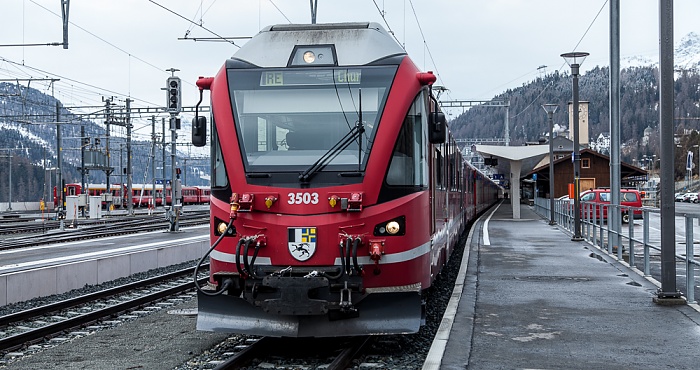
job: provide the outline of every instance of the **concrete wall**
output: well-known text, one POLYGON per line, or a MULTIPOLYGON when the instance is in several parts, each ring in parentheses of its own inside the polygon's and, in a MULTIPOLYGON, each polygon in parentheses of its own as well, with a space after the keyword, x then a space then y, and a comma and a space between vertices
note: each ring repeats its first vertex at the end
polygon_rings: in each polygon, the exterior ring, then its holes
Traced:
MULTIPOLYGON (((40 202, 12 202, 12 211, 40 211, 40 202)), ((7 212, 9 204, 6 202, 2 202, 0 205, 0 212, 7 212)), ((52 211, 53 209, 53 202, 46 202, 45 208, 45 212, 52 211)))
POLYGON ((27 300, 38 297, 63 293, 89 285, 99 284, 156 268, 168 266, 200 258, 209 248, 209 242, 207 237, 205 240, 135 252, 117 256, 99 258, 95 260, 79 261, 27 271, 18 272, 0 276, 0 306, 27 300))

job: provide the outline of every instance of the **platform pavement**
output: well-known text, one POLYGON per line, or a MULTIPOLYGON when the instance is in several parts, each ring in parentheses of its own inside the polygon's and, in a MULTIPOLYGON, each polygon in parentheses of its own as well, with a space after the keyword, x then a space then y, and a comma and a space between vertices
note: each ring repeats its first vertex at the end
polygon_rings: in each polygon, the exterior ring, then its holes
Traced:
POLYGON ((521 219, 513 220, 510 204, 500 204, 484 214, 472 228, 462 263, 466 267, 457 281, 464 283, 452 295, 459 301, 448 308, 423 369, 700 369, 700 313, 697 305, 661 306, 652 302, 657 286, 586 242, 571 241, 571 235, 537 215, 530 206, 521 205, 521 219))

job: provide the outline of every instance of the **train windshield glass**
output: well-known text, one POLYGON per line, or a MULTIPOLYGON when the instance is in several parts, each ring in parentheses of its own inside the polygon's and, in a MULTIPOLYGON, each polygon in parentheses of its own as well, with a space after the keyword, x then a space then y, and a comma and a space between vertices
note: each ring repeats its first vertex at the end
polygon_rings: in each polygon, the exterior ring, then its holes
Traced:
POLYGON ((273 172, 304 171, 317 161, 354 128, 358 122, 361 108, 364 133, 328 162, 325 171, 355 171, 364 169, 388 92, 396 71, 396 66, 313 69, 251 70, 229 70, 228 75, 237 131, 247 172, 273 172))

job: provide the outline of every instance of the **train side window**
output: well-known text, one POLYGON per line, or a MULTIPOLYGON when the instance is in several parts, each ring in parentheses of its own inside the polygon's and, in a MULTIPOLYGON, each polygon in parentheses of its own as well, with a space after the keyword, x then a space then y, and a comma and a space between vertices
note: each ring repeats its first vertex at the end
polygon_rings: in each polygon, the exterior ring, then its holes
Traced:
POLYGON ((443 156, 438 146, 436 146, 435 151, 435 166, 436 188, 438 189, 442 189, 443 187, 443 156))
POLYGON ((425 186, 427 179, 427 169, 424 145, 426 141, 426 122, 427 118, 424 113, 425 101, 424 93, 420 93, 415 99, 408 112, 398 135, 387 174, 386 181, 387 185, 402 186, 425 186))
POLYGON ((213 160, 212 183, 212 187, 226 187, 228 184, 228 180, 224 163, 217 131, 213 119, 212 120, 212 129, 211 152, 213 160))

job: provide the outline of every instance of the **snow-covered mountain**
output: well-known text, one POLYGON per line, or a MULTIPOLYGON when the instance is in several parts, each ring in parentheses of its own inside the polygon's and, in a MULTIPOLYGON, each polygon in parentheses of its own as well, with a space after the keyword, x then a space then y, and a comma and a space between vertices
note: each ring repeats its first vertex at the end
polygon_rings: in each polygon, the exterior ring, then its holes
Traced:
MULTIPOLYGON (((681 70, 696 69, 700 64, 700 35, 694 32, 691 32, 684 36, 680 41, 676 42, 674 50, 674 65, 676 69, 681 70)), ((621 68, 648 66, 658 66, 659 62, 658 53, 653 55, 644 55, 627 57, 621 59, 621 68)))

